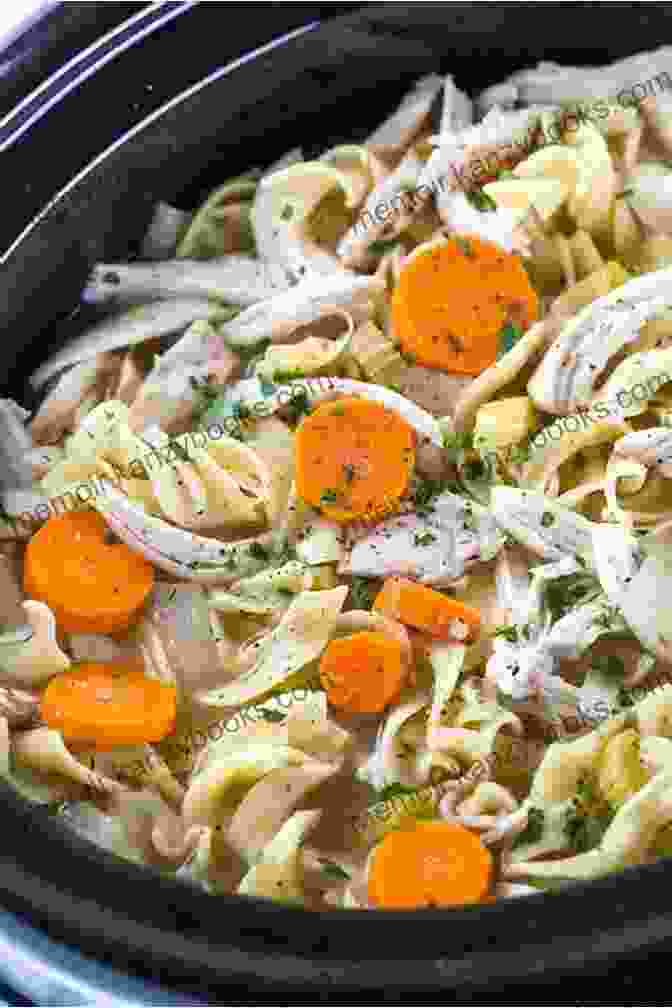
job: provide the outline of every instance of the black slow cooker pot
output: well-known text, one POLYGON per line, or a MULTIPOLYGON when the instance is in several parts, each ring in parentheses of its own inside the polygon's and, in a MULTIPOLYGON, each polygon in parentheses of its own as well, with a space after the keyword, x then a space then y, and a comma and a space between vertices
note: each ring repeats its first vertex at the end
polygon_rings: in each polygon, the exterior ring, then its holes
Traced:
MULTIPOLYGON (((541 58, 575 64, 599 64, 672 42, 672 9, 669 4, 578 3, 248 4, 179 2, 146 4, 68 3, 53 8, 3 64, 0 80, 0 177, 3 195, 0 217, 0 319, 3 391, 30 406, 26 375, 89 321, 77 302, 92 262, 125 258, 136 251, 157 199, 191 210, 214 185, 250 166, 267 164, 296 144, 309 155, 330 145, 362 138, 388 114, 414 79, 431 71, 454 73, 460 86, 474 92, 541 58)), ((0 784, 0 903, 54 937, 106 962, 215 1003, 314 1002, 328 996, 340 1004, 356 994, 391 1002, 422 994, 449 1000, 499 1003, 523 996, 547 1003, 635 1003, 625 986, 637 985, 672 953, 672 864, 663 862, 560 892, 457 912, 387 913, 333 911, 322 915, 232 896, 214 898, 97 850, 0 784), (584 987, 589 978, 601 980, 593 996, 584 987)))

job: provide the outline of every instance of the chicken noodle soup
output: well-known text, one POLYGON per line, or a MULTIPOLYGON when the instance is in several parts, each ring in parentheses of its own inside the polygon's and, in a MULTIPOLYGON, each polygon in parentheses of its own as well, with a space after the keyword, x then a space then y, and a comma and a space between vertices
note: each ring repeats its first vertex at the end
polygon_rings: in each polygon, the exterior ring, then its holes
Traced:
POLYGON ((367 142, 340 144, 309 160, 298 150, 262 171, 226 181, 191 215, 160 204, 140 261, 96 264, 82 296, 102 308, 97 324, 45 363, 31 380, 45 394, 33 416, 7 399, 0 406, 11 465, 2 473, 0 691, 4 778, 23 795, 117 855, 167 872, 212 894, 239 893, 316 909, 454 908, 598 877, 670 854, 672 662, 672 483, 672 239, 667 196, 672 160, 666 48, 598 70, 541 64, 471 98, 450 78, 424 77, 367 142))

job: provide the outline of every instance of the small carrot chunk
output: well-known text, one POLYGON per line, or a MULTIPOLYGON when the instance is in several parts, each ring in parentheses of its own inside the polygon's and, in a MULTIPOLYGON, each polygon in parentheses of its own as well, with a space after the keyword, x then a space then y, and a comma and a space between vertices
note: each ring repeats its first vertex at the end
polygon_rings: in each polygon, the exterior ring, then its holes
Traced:
POLYGON ((331 640, 323 654, 320 663, 320 680, 332 705, 353 714, 367 714, 380 713, 398 697, 405 682, 407 674, 400 642, 383 633, 376 631, 363 631, 347 636, 331 640))
POLYGON ((418 583, 402 578, 390 578, 384 584, 373 604, 373 609, 393 618, 404 624, 438 637, 454 637, 458 639, 477 636, 480 626, 480 611, 418 583))
POLYGON ((40 710, 42 718, 48 726, 61 732, 66 742, 91 745, 99 749, 128 745, 159 742, 171 732, 174 726, 176 713, 176 687, 146 677, 141 660, 105 663, 82 663, 52 679, 42 696, 40 710))
POLYGON ((147 560, 121 543, 112 544, 105 541, 107 528, 102 517, 95 511, 72 512, 51 517, 31 539, 26 549, 24 567, 24 591, 27 597, 47 604, 54 614, 59 628, 67 632, 94 633, 115 633, 127 629, 137 618, 154 584, 154 569, 147 560))
POLYGON ((507 252, 497 244, 474 235, 452 237, 441 243, 431 243, 414 251, 402 269, 392 299, 392 328, 404 352, 416 359, 419 364, 461 374, 478 375, 496 361, 500 348, 502 333, 507 323, 514 323, 524 331, 539 317, 538 299, 519 256, 507 252))
POLYGON ((416 821, 411 827, 390 832, 374 850, 370 862, 367 887, 369 902, 376 907, 405 909, 448 906, 458 906, 477 903, 487 899, 493 876, 493 857, 476 835, 460 825, 438 821, 416 821))
POLYGON ((321 510, 327 518, 342 523, 383 516, 397 509, 399 500, 407 489, 415 461, 415 432, 398 413, 377 402, 355 397, 346 397, 323 404, 301 422, 295 436, 296 491, 304 501, 321 510))

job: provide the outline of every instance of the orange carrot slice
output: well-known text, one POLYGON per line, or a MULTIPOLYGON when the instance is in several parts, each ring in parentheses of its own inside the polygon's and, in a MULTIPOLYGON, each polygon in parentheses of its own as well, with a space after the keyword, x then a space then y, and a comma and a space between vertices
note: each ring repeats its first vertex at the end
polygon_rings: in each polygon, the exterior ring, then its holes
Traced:
POLYGON ((415 432, 398 413, 377 402, 354 397, 345 397, 321 405, 298 426, 295 439, 296 486, 299 497, 313 506, 320 508, 327 518, 341 523, 382 516, 396 510, 400 498, 407 490, 415 459, 415 432))
POLYGON ((66 742, 91 745, 99 749, 117 746, 159 742, 173 730, 176 713, 176 687, 145 677, 142 661, 131 661, 109 663, 82 663, 52 679, 43 694, 40 709, 43 720, 52 728, 61 732, 66 742))
POLYGON ((407 671, 400 642, 380 631, 363 631, 345 637, 332 639, 323 654, 320 663, 320 680, 332 705, 353 714, 371 714, 381 712, 398 697, 406 679, 407 671))
POLYGON ((153 567, 145 558, 129 549, 125 544, 110 544, 105 541, 106 525, 101 516, 92 510, 52 516, 32 538, 26 547, 24 567, 24 591, 27 597, 47 604, 54 613, 59 628, 68 632, 112 633, 126 630, 137 617, 153 586, 154 580, 153 567))
POLYGON ((477 636, 480 626, 480 611, 418 583, 402 578, 390 578, 385 583, 376 598, 372 608, 405 624, 438 637, 455 637, 459 639, 477 636))
POLYGON ((476 835, 459 825, 438 821, 415 822, 411 827, 390 832, 375 849, 371 858, 367 885, 369 901, 376 907, 401 909, 437 906, 458 906, 480 902, 487 898, 493 875, 493 857, 476 835))
POLYGON ((519 256, 508 253, 497 244, 472 235, 450 237, 445 243, 434 243, 413 253, 402 269, 392 299, 392 326, 404 352, 426 366, 461 374, 478 375, 497 360, 503 332, 508 323, 515 323, 523 332, 537 319, 539 311, 538 299, 519 256))

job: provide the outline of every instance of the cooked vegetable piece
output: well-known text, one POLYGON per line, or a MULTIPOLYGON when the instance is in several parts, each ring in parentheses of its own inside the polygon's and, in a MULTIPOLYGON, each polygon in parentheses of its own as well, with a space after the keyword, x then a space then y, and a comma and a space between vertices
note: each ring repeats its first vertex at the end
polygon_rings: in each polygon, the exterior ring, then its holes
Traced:
POLYGON ((364 374, 366 380, 386 384, 398 381, 399 375, 403 370, 404 362, 394 343, 383 334, 378 326, 373 321, 369 320, 360 325, 353 334, 351 350, 354 358, 364 374))
MULTIPOLYGON (((293 677, 321 655, 331 636, 348 592, 345 586, 323 591, 307 590, 296 596, 278 625, 261 639, 250 642, 239 652, 239 662, 243 665, 238 679, 199 695, 200 702, 207 706, 225 707, 241 705, 274 691, 296 683, 293 677)), ((310 673, 305 672, 301 684, 310 679, 310 673)))
POLYGON ((296 484, 299 497, 315 507, 320 508, 326 517, 337 522, 346 523, 357 519, 378 517, 395 510, 399 500, 408 487, 415 460, 415 437, 412 429, 399 414, 377 402, 353 397, 345 397, 321 406, 302 421, 296 433, 296 484))
POLYGON ((225 817, 233 814, 243 798, 256 783, 272 771, 301 766, 310 759, 302 752, 270 737, 266 739, 249 739, 247 744, 225 751, 215 750, 210 760, 192 778, 184 800, 182 815, 188 824, 216 826, 225 817))
POLYGON ((632 269, 641 273, 645 273, 667 268, 672 265, 672 238, 665 234, 654 234, 642 241, 636 252, 631 258, 629 265, 632 269))
POLYGON ((277 834, 263 850, 259 860, 243 878, 237 890, 241 894, 252 895, 286 903, 304 904, 304 869, 301 850, 306 834, 317 824, 323 812, 319 808, 294 813, 277 834))
POLYGON ((599 791, 609 803, 616 806, 621 805, 630 798, 648 782, 649 775, 642 765, 640 755, 640 735, 635 729, 627 729, 609 740, 599 758, 597 774, 599 791))
POLYGON ((592 239, 591 235, 585 230, 577 230, 569 240, 573 261, 573 265, 579 281, 602 268, 604 262, 592 239))
POLYGON ((374 906, 384 908, 413 908, 439 906, 458 906, 480 902, 487 897, 493 875, 493 857, 476 835, 459 825, 440 821, 415 822, 412 828, 398 830, 388 834, 373 852, 368 876, 368 898, 374 906))
POLYGON ((270 771, 251 788, 239 803, 227 831, 227 842, 250 864, 256 863, 263 854, 263 850, 277 834, 296 807, 335 771, 335 765, 308 760, 303 766, 290 766, 270 771))
POLYGON ((405 624, 439 637, 453 636, 459 639, 468 636, 476 636, 480 626, 480 612, 474 608, 418 583, 402 578, 387 579, 372 608, 405 624))
POLYGON ((323 654, 320 663, 320 680, 332 705, 353 714, 368 714, 379 713, 398 698, 406 677, 406 669, 403 661, 401 644, 386 634, 378 631, 362 631, 345 637, 333 639, 323 654))
POLYGON ((591 122, 581 124, 576 130, 567 130, 563 135, 563 141, 576 149, 578 171, 575 189, 570 195, 567 206, 568 214, 576 223, 577 227, 603 239, 608 232, 609 212, 617 187, 616 175, 609 150, 605 139, 591 122))
POLYGON ((280 382, 308 375, 335 374, 343 364, 351 339, 352 323, 346 313, 325 314, 320 327, 319 322, 306 329, 316 335, 310 335, 294 344, 271 345, 267 348, 263 358, 256 364, 255 372, 258 377, 269 382, 280 382))
POLYGON ((228 181, 223 185, 212 192, 195 213, 177 247, 176 255, 181 258, 188 257, 199 259, 206 259, 232 251, 239 247, 243 250, 255 246, 249 223, 249 211, 257 186, 255 177, 250 173, 228 181), (247 211, 236 228, 228 212, 237 207, 247 211))
POLYGON ((106 542, 106 525, 101 516, 94 512, 68 512, 52 516, 32 538, 26 549, 24 569, 24 590, 28 598, 44 602, 54 613, 59 629, 75 633, 112 633, 125 630, 135 621, 153 586, 154 572, 151 563, 122 543, 112 544, 106 542))
POLYGON ((596 300, 607 295, 612 289, 612 275, 610 264, 606 264, 594 272, 589 274, 561 294, 554 302, 554 311, 559 315, 572 316, 596 300))
POLYGON ((537 218, 549 228, 553 227, 557 219, 556 213, 566 200, 568 195, 567 186, 560 178, 530 178, 524 179, 503 177, 501 174, 496 181, 484 184, 482 191, 495 202, 498 209, 511 211, 514 223, 518 226, 524 226, 533 211, 537 218))
POLYGON ((496 448, 506 448, 522 440, 535 430, 538 424, 537 412, 533 403, 527 396, 516 396, 493 401, 481 406, 477 412, 474 433, 476 443, 479 438, 484 438, 496 448))
POLYGON ((4 683, 18 684, 33 687, 44 685, 52 676, 69 668, 71 659, 59 647, 56 624, 53 614, 43 603, 33 600, 24 601, 22 610, 27 618, 28 627, 23 626, 15 630, 0 634, 0 675, 4 683))
POLYGON ((525 330, 537 319, 539 308, 537 297, 518 256, 506 252, 495 243, 470 235, 465 237, 459 236, 416 249, 403 267, 392 301, 392 325, 403 351, 416 359, 418 363, 456 373, 478 375, 496 361, 500 347, 500 334, 507 322, 514 322, 525 330))
POLYGON ((40 709, 42 718, 50 728, 60 731, 67 743, 92 744, 98 749, 160 741, 173 730, 176 712, 176 687, 146 677, 140 661, 128 660, 122 662, 100 663, 82 663, 52 679, 43 694, 40 709))

